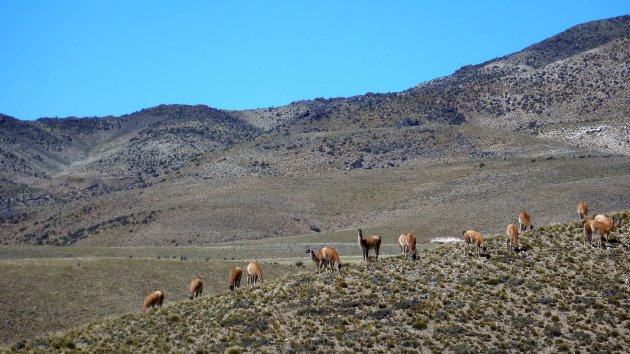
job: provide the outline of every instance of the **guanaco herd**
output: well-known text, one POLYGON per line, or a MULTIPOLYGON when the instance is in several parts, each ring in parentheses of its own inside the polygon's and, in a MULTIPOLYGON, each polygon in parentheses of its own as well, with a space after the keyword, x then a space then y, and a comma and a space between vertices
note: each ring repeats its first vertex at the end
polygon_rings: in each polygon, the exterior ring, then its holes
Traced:
MULTIPOLYGON (((587 215, 588 207, 584 201, 578 203, 577 210, 583 228, 585 245, 593 246, 592 241, 593 233, 599 236, 597 247, 607 247, 609 234, 620 226, 623 218, 610 218, 604 215, 595 215, 589 219, 587 215)), ((321 270, 333 272, 335 267, 341 272, 342 264, 338 252, 330 246, 324 246, 318 250, 309 248, 306 252, 315 264, 317 273, 321 273, 321 270)), ((506 244, 508 251, 515 252, 519 251, 519 235, 534 228, 527 211, 523 210, 518 214, 518 227, 512 223, 508 225, 506 231, 506 244)), ((364 237, 362 230, 358 228, 357 241, 362 251, 363 261, 369 262, 368 251, 374 250, 376 260, 378 260, 382 238, 376 235, 364 237)), ((480 258, 480 249, 485 253, 487 249, 487 243, 481 233, 473 230, 462 231, 463 237, 463 252, 464 256, 468 254, 468 247, 474 244, 476 256, 480 258)), ((416 260, 417 256, 416 243, 416 236, 412 233, 403 233, 397 238, 401 254, 404 258, 416 260)), ((262 270, 258 263, 252 262, 247 265, 247 283, 250 287, 255 285, 258 281, 263 282, 262 270)), ((162 306, 164 299, 164 291, 154 291, 146 296, 143 303, 143 310, 156 306, 162 306)), ((232 291, 240 287, 242 272, 241 268, 234 266, 229 271, 229 279, 228 288, 232 291)), ((203 288, 203 281, 198 277, 192 277, 189 287, 189 298, 193 299, 201 295, 203 288)))
MULTIPOLYGON (((263 283, 263 276, 261 268, 259 264, 255 262, 250 262, 247 267, 247 282, 250 287, 259 282, 263 283)), ((143 307, 143 312, 150 308, 157 306, 161 307, 163 303, 165 295, 163 291, 153 291, 144 298, 143 307)), ((242 269, 236 266, 229 269, 229 279, 228 288, 232 291, 240 287, 240 283, 242 274, 242 269)), ((203 288, 203 282, 201 278, 195 276, 191 280, 189 286, 189 299, 193 299, 202 295, 203 288)))

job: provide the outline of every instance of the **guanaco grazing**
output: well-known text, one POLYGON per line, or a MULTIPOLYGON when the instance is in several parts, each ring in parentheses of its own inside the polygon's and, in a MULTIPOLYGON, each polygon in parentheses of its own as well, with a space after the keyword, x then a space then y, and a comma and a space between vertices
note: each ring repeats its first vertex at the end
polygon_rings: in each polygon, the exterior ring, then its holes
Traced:
POLYGON ((333 248, 328 246, 324 246, 320 251, 322 261, 325 266, 326 270, 333 272, 336 263, 338 271, 341 271, 342 264, 339 257, 338 252, 333 248))
POLYGON ((157 306, 161 307, 163 303, 164 299, 164 292, 160 291, 154 291, 146 296, 144 299, 143 304, 143 311, 145 311, 150 308, 156 306, 157 306))
POLYGON ((481 256, 479 250, 483 248, 484 254, 486 251, 487 245, 483 237, 479 232, 471 230, 466 231, 462 231, 463 235, 464 244, 463 251, 464 257, 467 253, 467 249, 469 244, 473 244, 475 245, 477 257, 481 256))
POLYGON ((412 233, 408 233, 407 236, 407 257, 416 260, 417 256, 416 245, 416 236, 412 233))
POLYGON ((202 280, 198 277, 193 277, 191 280, 189 287, 189 291, 190 295, 189 297, 191 300, 199 296, 201 296, 201 294, 203 290, 203 284, 202 280))
POLYGON ((229 283, 228 287, 232 292, 235 288, 239 288, 242 275, 242 271, 240 267, 234 267, 230 268, 229 275, 229 283))
POLYGON ((526 232, 528 227, 530 230, 534 227, 530 222, 530 216, 527 211, 523 210, 519 213, 518 217, 519 225, 519 232, 521 233, 526 232))
POLYGON ((518 240, 519 232, 517 228, 514 224, 510 224, 507 226, 506 233, 507 234, 506 243, 507 249, 510 251, 516 251, 518 248, 518 240))
POLYGON ((599 236, 597 247, 606 247, 608 244, 608 237, 610 233, 620 226, 622 222, 622 217, 617 220, 614 218, 609 218, 603 215, 597 215, 591 219, 586 219, 583 221, 584 241, 585 245, 588 241, 588 245, 592 243, 592 237, 593 233, 597 233, 599 236), (603 242, 605 237, 605 245, 603 242))
POLYGON ((417 257, 416 244, 416 236, 412 233, 404 233, 399 236, 398 243, 402 254, 406 258, 412 258, 414 261, 417 257))

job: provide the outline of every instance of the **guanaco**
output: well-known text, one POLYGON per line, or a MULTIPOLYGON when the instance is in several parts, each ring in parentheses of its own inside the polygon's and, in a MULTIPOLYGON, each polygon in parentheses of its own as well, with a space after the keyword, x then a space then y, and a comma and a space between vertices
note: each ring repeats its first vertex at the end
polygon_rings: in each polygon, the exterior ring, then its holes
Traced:
POLYGON ((519 213, 518 217, 519 225, 519 232, 521 233, 526 232, 528 227, 530 230, 534 227, 530 222, 530 216, 527 211, 523 210, 519 213))
POLYGON ((577 211, 579 215, 580 221, 582 221, 587 218, 588 206, 584 201, 580 201, 577 207, 577 211))
POLYGON ((464 253, 464 257, 467 253, 467 249, 469 244, 473 243, 475 245, 477 257, 481 256, 479 250, 483 248, 484 254, 486 251, 487 245, 483 237, 479 232, 471 230, 466 231, 462 231, 463 235, 464 245, 463 249, 464 253))
POLYGON ((514 224, 510 224, 507 226, 506 233, 507 234, 506 243, 507 249, 510 251, 516 251, 517 248, 518 250, 518 240, 519 232, 517 228, 514 224))
POLYGON ((378 259, 380 249, 381 241, 381 236, 374 235, 374 236, 363 237, 362 230, 358 228, 358 242, 362 250, 363 258, 364 261, 368 262, 368 253, 370 249, 374 249, 376 255, 376 259, 378 259))

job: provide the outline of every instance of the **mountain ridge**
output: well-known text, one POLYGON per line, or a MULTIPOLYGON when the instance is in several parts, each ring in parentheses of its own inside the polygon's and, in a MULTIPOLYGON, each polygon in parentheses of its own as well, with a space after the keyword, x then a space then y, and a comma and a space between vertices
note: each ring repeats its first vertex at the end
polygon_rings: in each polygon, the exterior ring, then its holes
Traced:
MULTIPOLYGON (((40 240, 46 233, 39 225, 50 216, 49 206, 69 205, 80 215, 86 204, 97 204, 114 196, 142 204, 147 201, 135 195, 145 191, 158 194, 177 186, 182 192, 173 194, 173 201, 190 190, 202 190, 210 195, 214 192, 206 187, 227 188, 236 178, 255 185, 257 178, 298 178, 306 181, 315 173, 340 182, 346 174, 362 170, 386 178, 388 168, 395 175, 399 169, 421 170, 435 166, 463 165, 486 166, 490 161, 512 160, 560 159, 591 156, 595 158, 630 156, 630 95, 630 15, 579 25, 516 53, 460 69, 450 76, 429 81, 398 93, 371 93, 350 97, 297 101, 284 106, 236 111, 222 110, 202 105, 158 105, 118 117, 88 118, 42 118, 30 123, 0 114, 0 207, 23 216, 10 218, 19 224, 30 218, 38 219, 36 226, 6 227, 0 231, 1 239, 40 240)), ((289 210, 276 211, 281 230, 272 230, 273 223, 258 228, 254 219, 246 227, 236 222, 238 212, 224 205, 220 217, 227 232, 254 238, 272 232, 282 235, 308 231, 311 226, 292 221, 289 210)), ((320 215, 310 222, 339 228, 351 226, 349 216, 320 215)), ((74 235, 78 229, 91 226, 78 221, 62 226, 63 218, 58 218, 60 233, 74 235)), ((121 217, 103 204, 104 210, 99 223, 121 217)), ((322 202, 329 196, 291 205, 298 209, 322 202)), ((609 160, 600 159, 605 171, 610 171, 609 160)), ((296 202, 294 196, 283 196, 280 200, 296 202)), ((225 233, 214 231, 214 237, 223 239, 225 233)), ((181 227, 188 227, 193 221, 188 219, 181 227)), ((153 210, 148 210, 137 211, 143 215, 153 210)))

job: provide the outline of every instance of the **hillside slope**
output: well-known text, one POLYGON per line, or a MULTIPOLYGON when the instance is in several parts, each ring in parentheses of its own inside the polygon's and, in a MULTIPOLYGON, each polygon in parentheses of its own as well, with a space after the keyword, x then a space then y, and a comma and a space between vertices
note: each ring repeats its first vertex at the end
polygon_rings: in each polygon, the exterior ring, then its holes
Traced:
MULTIPOLYGON (((627 122, 630 74, 629 63, 630 15, 581 24, 516 53, 475 65, 464 66, 452 75, 426 82, 404 92, 383 94, 369 93, 361 96, 296 102, 288 106, 248 111, 238 113, 246 119, 268 129, 288 129, 292 131, 319 131, 387 127, 409 124, 419 125, 436 124, 471 124, 504 128, 529 134, 538 134, 541 128, 563 123, 581 123, 611 119, 627 122)), ((626 143, 623 149, 599 144, 598 149, 628 152, 626 143)))
MULTIPOLYGON (((371 222, 384 229, 402 222, 427 230, 419 215, 437 215, 464 220, 474 214, 465 207, 462 213, 432 211, 427 201, 452 200, 451 190, 442 188, 464 182, 458 203, 491 205, 480 212, 489 216, 508 211, 496 201, 518 200, 522 207, 544 209, 544 190, 570 204, 582 199, 620 209, 628 197, 630 142, 630 15, 580 25, 511 55, 460 69, 451 76, 426 82, 404 92, 295 102, 286 106, 242 111, 222 111, 205 106, 162 105, 119 117, 49 119, 27 122, 0 115, 0 242, 66 245, 83 240, 94 245, 213 243, 233 239, 303 234, 318 229, 336 231, 371 222), (504 162, 505 170, 492 175, 483 168, 504 162), (353 189, 352 177, 368 176, 353 189), (534 172, 551 168, 560 169, 534 173, 524 166, 535 163, 534 172), (462 169, 468 169, 470 179, 459 179, 462 169), (468 191, 474 185, 491 193, 468 191), (404 173, 426 177, 408 180, 404 173), (599 186, 598 178, 615 188, 599 186), (416 198, 418 188, 423 190, 425 198, 416 198), (453 175, 443 172, 453 166, 453 175)), ((549 220, 567 220, 567 215, 551 214, 549 220)))
MULTIPOLYGON (((176 171, 188 164, 190 158, 207 152, 226 148, 235 144, 252 139, 260 134, 260 130, 223 111, 203 106, 163 105, 115 118, 73 118, 57 119, 45 118, 32 122, 20 121, 7 116, 0 116, 0 178, 9 183, 47 191, 51 195, 49 199, 58 199, 55 192, 70 193, 64 186, 69 183, 76 190, 86 191, 90 195, 101 194, 116 190, 141 187, 149 185, 162 176, 176 171), (78 179, 89 179, 86 184, 76 183, 78 179)), ((34 204, 27 201, 21 203, 26 206, 34 204)), ((21 204, 17 199, 13 204, 21 204)), ((9 203, 0 199, 5 205, 9 203)))
POLYGON ((312 171, 292 176, 265 175, 266 171, 282 167, 264 161, 244 159, 248 168, 260 175, 228 175, 221 178, 222 166, 236 162, 228 159, 212 164, 203 164, 189 175, 185 170, 176 179, 168 180, 137 190, 115 192, 98 197, 38 208, 36 212, 21 213, 0 223, 2 242, 9 244, 108 246, 143 246, 208 245, 219 242, 297 235, 310 235, 314 238, 323 233, 344 235, 358 227, 378 233, 388 238, 397 236, 404 230, 414 231, 421 242, 429 242, 430 238, 459 236, 453 232, 475 220, 480 220, 480 230, 487 232, 501 232, 505 227, 503 220, 516 220, 517 212, 524 208, 529 211, 535 224, 567 221, 575 219, 575 206, 579 200, 586 200, 593 212, 601 213, 626 208, 630 186, 630 157, 613 157, 578 155, 557 157, 542 154, 539 158, 481 159, 472 162, 421 164, 411 166, 333 171, 312 171))
MULTIPOLYGON (((122 117, 93 118, 43 119, 33 122, 18 121, 6 116, 0 116, 0 151, 3 161, 0 176, 15 182, 32 182, 36 173, 45 179, 62 170, 105 175, 137 175, 145 179, 176 171, 192 157, 249 140, 265 131, 279 131, 287 134, 320 131, 353 131, 363 129, 423 125, 452 125, 469 124, 506 129, 529 134, 541 134, 550 139, 579 145, 579 138, 569 139, 567 133, 561 137, 549 132, 557 127, 593 124, 605 120, 610 126, 603 130, 614 137, 625 136, 630 96, 630 15, 620 17, 582 24, 516 53, 481 64, 463 67, 451 76, 427 82, 405 92, 386 94, 368 94, 349 98, 319 99, 298 102, 282 107, 241 111, 221 111, 204 106, 164 105, 139 111, 122 117)), ((595 150, 629 154, 627 139, 621 139, 614 144, 597 143, 588 147, 595 150)))
POLYGON ((545 226, 521 236, 521 252, 513 254, 506 250, 503 236, 490 237, 487 255, 481 258, 462 254, 461 244, 446 246, 434 250, 421 252, 419 261, 415 262, 395 257, 383 258, 368 265, 361 263, 346 264, 340 274, 316 274, 311 263, 307 272, 269 281, 262 287, 248 288, 182 303, 170 304, 161 309, 107 320, 62 333, 18 343, 12 348, 38 352, 62 350, 175 352, 220 352, 230 348, 247 352, 356 351, 400 352, 408 350, 470 352, 552 352, 582 350, 593 352, 624 352, 630 345, 630 295, 628 253, 629 230, 628 213, 623 213, 624 223, 618 231, 610 249, 596 249, 583 245, 581 224, 574 223, 545 226))

